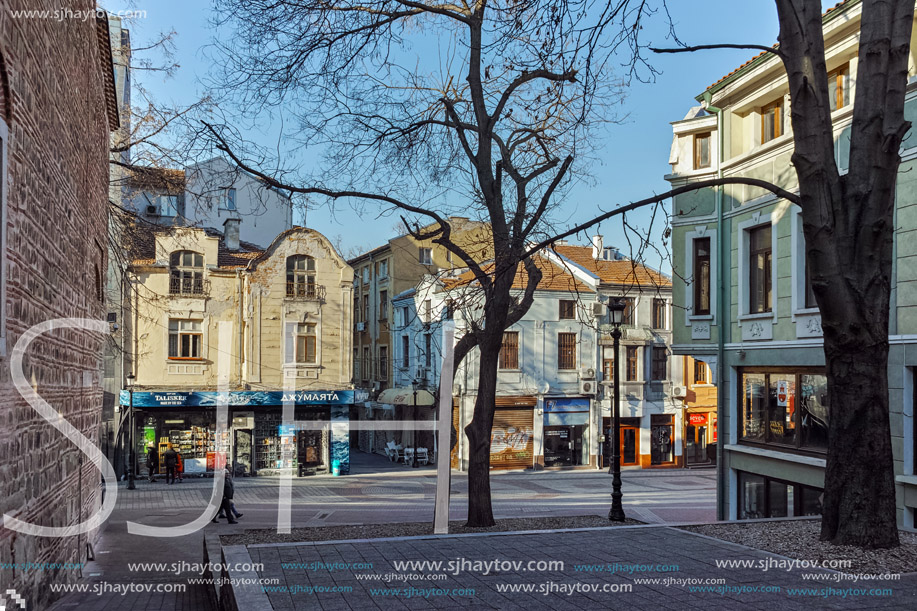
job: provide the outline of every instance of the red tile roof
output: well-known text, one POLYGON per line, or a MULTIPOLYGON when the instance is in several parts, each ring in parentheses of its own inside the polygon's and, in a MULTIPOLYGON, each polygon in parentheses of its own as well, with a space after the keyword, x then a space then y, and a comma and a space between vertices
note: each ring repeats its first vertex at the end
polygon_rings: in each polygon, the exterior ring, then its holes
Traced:
MULTIPOLYGON (((543 273, 537 289, 547 291, 578 292, 582 293, 586 292, 590 293, 594 292, 591 288, 575 278, 569 270, 543 257, 534 257, 535 266, 543 273)), ((471 285, 476 281, 473 272, 467 271, 454 278, 444 278, 442 282, 447 291, 458 287, 471 285)), ((517 268, 512 289, 523 290, 528 286, 528 276, 524 266, 521 262, 517 268)), ((489 263, 482 266, 483 270, 489 274, 493 272, 493 263, 489 263)))
MULTIPOLYGON (((133 265, 156 265, 155 239, 156 235, 170 233, 176 227, 154 225, 140 220, 128 225, 126 232, 133 265)), ((212 228, 200 228, 207 236, 220 238, 219 242, 217 266, 224 269, 236 269, 246 267, 250 261, 258 257, 265 251, 255 244, 241 241, 239 250, 231 250, 226 247, 222 232, 212 228)))
POLYGON ((560 255, 598 276, 602 284, 609 284, 642 287, 647 288, 669 288, 673 284, 669 278, 657 271, 629 259, 617 260, 594 259, 592 247, 565 245, 556 245, 554 250, 560 255))

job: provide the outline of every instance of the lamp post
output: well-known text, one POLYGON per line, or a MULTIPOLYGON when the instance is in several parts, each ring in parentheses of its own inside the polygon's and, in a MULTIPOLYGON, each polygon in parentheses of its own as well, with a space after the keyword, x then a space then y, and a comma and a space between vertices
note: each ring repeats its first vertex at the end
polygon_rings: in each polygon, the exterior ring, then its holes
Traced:
POLYGON ((613 477, 612 484, 612 504, 609 514, 609 520, 620 522, 626 520, 622 505, 620 462, 621 457, 620 438, 620 411, 619 400, 620 396, 619 375, 619 350, 621 334, 620 327, 623 321, 625 302, 619 298, 615 298, 609 305, 610 316, 613 327, 611 334, 613 339, 613 365, 612 369, 613 381, 613 407, 612 472, 613 477))
POLYGON ((133 384, 135 377, 131 372, 126 377, 126 382, 128 387, 129 397, 129 432, 128 437, 130 446, 129 451, 128 483, 127 490, 135 490, 135 476, 134 472, 136 463, 135 454, 134 429, 135 429, 133 402, 133 384))
POLYGON ((417 443, 416 436, 417 432, 416 425, 417 392, 417 381, 412 379, 413 401, 413 410, 412 417, 415 422, 415 427, 412 431, 413 452, 412 459, 412 468, 418 468, 417 443))

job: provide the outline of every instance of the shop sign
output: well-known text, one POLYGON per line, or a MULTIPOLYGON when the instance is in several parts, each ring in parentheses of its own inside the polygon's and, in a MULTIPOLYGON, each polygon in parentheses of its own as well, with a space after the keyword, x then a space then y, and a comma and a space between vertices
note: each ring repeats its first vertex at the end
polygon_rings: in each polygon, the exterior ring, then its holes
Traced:
MULTIPOLYGON (((256 407, 261 406, 279 406, 286 402, 291 402, 296 405, 347 405, 368 400, 368 392, 359 390, 344 390, 330 391, 302 391, 294 392, 272 391, 232 391, 225 393, 210 391, 181 392, 177 391, 148 392, 133 392, 133 405, 140 408, 155 407, 215 407, 221 402, 233 407, 238 406, 256 407)), ((131 404, 131 393, 123 389, 120 393, 120 404, 126 406, 131 404)))
POLYGON ((572 412, 588 412, 590 409, 590 400, 586 398, 578 397, 572 398, 553 398, 544 400, 544 411, 549 413, 572 412))
POLYGON ((777 383, 777 405, 780 407, 787 407, 788 391, 788 384, 786 380, 778 380, 777 383))
POLYGON ((784 423, 777 421, 770 421, 770 429, 771 433, 777 436, 784 436, 784 423))
POLYGON ((702 426, 706 424, 707 418, 706 414, 689 414, 689 424, 693 426, 702 426))

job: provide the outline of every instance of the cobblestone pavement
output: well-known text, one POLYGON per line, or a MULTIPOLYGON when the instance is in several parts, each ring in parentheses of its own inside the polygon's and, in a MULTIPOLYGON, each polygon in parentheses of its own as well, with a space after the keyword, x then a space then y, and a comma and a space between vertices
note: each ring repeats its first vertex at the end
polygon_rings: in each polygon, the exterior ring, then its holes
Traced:
MULTIPOLYGON (((82 571, 82 584, 101 589, 115 587, 119 584, 188 585, 188 580, 199 576, 191 572, 146 571, 130 570, 129 562, 202 562, 203 531, 177 539, 154 539, 127 534, 126 520, 159 526, 179 525, 189 522, 202 512, 209 498, 213 480, 206 478, 186 478, 182 484, 167 485, 163 480, 151 483, 141 479, 133 492, 120 485, 116 507, 96 548, 96 559, 82 571)), ((292 526, 302 526, 421 521, 432 520, 436 476, 433 468, 412 469, 390 463, 383 457, 354 454, 352 475, 341 477, 319 476, 292 480, 292 526)), ((531 473, 499 473, 492 476, 495 515, 499 518, 590 514, 607 515, 610 499, 610 478, 605 471, 580 470, 531 473)), ((649 522, 682 521, 712 521, 715 517, 715 471, 634 471, 624 472, 625 507, 630 517, 649 522)), ((208 609, 202 586, 190 586, 185 593, 122 595, 118 592, 69 594, 52 607, 55 611, 108 609, 208 609)), ((208 525, 205 531, 219 533, 239 532, 247 528, 274 528, 277 520, 278 478, 237 478, 235 503, 244 514, 238 525, 208 525)), ((466 518, 467 477, 453 472, 451 518, 457 520, 466 518)))
POLYGON ((781 557, 672 528, 652 526, 538 534, 483 535, 341 543, 232 546, 225 549, 263 565, 257 576, 271 581, 248 599, 251 609, 321 609, 326 611, 374 609, 451 609, 466 608, 534 611, 572 609, 730 609, 910 609, 917 609, 917 574, 903 575, 900 581, 840 582, 832 571, 762 569, 760 563, 781 561, 781 557), (748 562, 744 568, 721 568, 715 563, 726 560, 748 562), (553 561, 561 564, 539 566, 532 561, 553 561), (441 562, 440 568, 413 562, 441 562), (495 561, 502 563, 488 571, 486 563, 495 561))

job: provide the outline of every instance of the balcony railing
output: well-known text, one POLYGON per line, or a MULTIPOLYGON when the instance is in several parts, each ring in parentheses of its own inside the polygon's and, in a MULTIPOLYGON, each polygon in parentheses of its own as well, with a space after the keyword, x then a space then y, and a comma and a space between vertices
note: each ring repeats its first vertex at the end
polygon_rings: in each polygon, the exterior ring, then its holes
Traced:
POLYGON ((170 295, 187 296, 201 296, 205 294, 203 278, 186 277, 182 278, 173 276, 170 279, 169 291, 170 295))
POLYGON ((299 299, 323 301, 325 300, 326 291, 324 286, 311 283, 306 283, 288 282, 286 288, 286 297, 293 299, 299 299))

